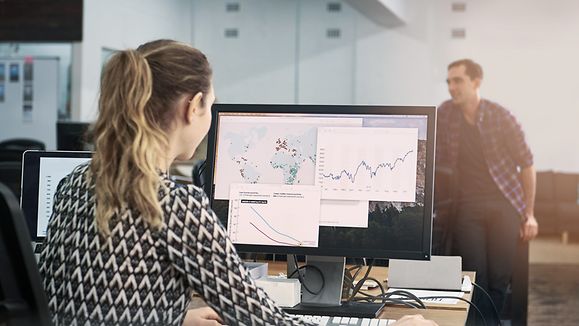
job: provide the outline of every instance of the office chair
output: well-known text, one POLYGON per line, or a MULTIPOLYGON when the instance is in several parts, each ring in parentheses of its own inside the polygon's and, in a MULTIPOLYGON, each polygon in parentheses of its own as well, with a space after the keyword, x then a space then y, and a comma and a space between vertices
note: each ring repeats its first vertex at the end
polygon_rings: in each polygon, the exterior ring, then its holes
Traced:
POLYGON ((40 141, 32 139, 20 138, 16 138, 12 139, 8 139, 0 142, 0 150, 19 150, 22 152, 29 149, 32 150, 45 150, 46 148, 45 144, 40 141))
POLYGON ((201 188, 207 193, 208 193, 208 189, 206 189, 208 176, 207 178, 206 160, 199 160, 194 163, 192 171, 192 183, 196 186, 201 188))
POLYGON ((0 162, 20 162, 22 161, 22 157, 24 150, 18 149, 0 149, 0 162))
POLYGON ((45 144, 39 141, 33 139, 17 138, 12 139, 8 139, 0 142, 0 162, 21 162, 23 152, 27 150, 45 150, 45 144))
POLYGON ((32 325, 52 325, 47 301, 39 273, 37 264, 32 250, 31 241, 24 217, 14 196, 4 184, 0 183, 0 264, 1 268, 0 279, 0 325, 4 324, 8 326, 19 325, 27 326, 32 325))
POLYGON ((0 161, 0 182, 5 184, 13 193, 15 197, 19 200, 20 196, 21 187, 21 167, 22 165, 20 161, 0 161))

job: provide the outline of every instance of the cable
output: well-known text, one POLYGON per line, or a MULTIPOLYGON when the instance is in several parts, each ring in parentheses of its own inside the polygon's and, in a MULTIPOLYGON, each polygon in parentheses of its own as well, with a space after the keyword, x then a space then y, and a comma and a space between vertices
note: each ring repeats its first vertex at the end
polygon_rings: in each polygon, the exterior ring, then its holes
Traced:
MULTIPOLYGON (((380 281, 375 278, 371 277, 368 277, 367 280, 371 280, 375 282, 378 286, 380 289, 381 294, 384 295, 386 292, 383 286, 380 282, 380 281)), ((359 291, 359 293, 363 293, 363 291, 359 291)))
POLYGON ((500 315, 497 308, 488 292, 481 286, 475 283, 476 282, 471 282, 471 283, 483 292, 489 300, 493 308, 495 314, 499 323, 499 326, 502 326, 500 315))
POLYGON ((428 296, 426 297, 421 297, 419 298, 424 300, 433 299, 457 299, 466 302, 470 305, 475 308, 479 315, 482 319, 484 325, 488 325, 486 319, 479 308, 472 302, 468 300, 461 297, 451 296, 428 296))
POLYGON ((292 278, 296 273, 298 274, 298 278, 300 282, 303 286, 305 290, 313 295, 317 295, 321 293, 325 286, 325 278, 322 271, 317 266, 311 265, 307 265, 299 266, 298 263, 297 259, 295 255, 291 255, 293 258, 296 269, 289 275, 288 274, 287 278, 292 278), (301 273, 300 272, 301 269, 306 269, 309 268, 316 270, 319 274, 321 278, 322 283, 319 290, 318 291, 314 291, 310 290, 306 284, 305 280, 301 273))
MULTIPOLYGON (((376 296, 368 294, 364 292, 359 292, 360 295, 365 296, 364 298, 358 297, 353 299, 353 301, 361 301, 374 302, 378 300, 382 303, 390 303, 406 305, 416 309, 427 309, 420 299, 416 298, 417 299, 411 298, 394 298, 390 297, 390 294, 385 295, 380 295, 376 296)), ((398 294, 399 296, 403 296, 402 294, 398 294)))
POLYGON ((401 304, 416 308, 426 309, 426 307, 422 301, 415 295, 407 291, 401 290, 397 290, 387 294, 381 282, 374 278, 368 276, 376 260, 371 260, 371 262, 368 266, 365 276, 359 280, 355 287, 354 285, 354 281, 364 265, 360 265, 349 267, 345 269, 345 279, 346 285, 353 290, 347 302, 354 301, 364 301, 371 302, 380 300, 383 303, 390 303, 401 304), (380 289, 380 295, 372 295, 360 290, 366 280, 371 280, 375 282, 380 289), (410 302, 397 298, 391 298, 395 295, 405 297, 416 302, 410 302), (359 294, 365 297, 362 298, 356 298, 354 297, 359 294), (355 274, 352 277, 349 273, 356 270, 355 274))
POLYGON ((354 282, 359 273, 360 273, 363 266, 361 265, 357 265, 350 267, 346 267, 344 272, 345 280, 349 282, 350 283, 346 284, 352 291, 355 287, 354 282), (356 270, 356 272, 352 276, 351 273, 353 271, 356 270))
POLYGON ((372 259, 370 263, 370 264, 367 265, 367 268, 366 273, 363 278, 359 280, 355 287, 353 288, 352 293, 346 302, 351 302, 352 300, 359 291, 360 289, 363 285, 365 281, 366 279, 367 281, 370 272, 373 266, 374 260, 372 259))
POLYGON ((372 280, 376 282, 380 288, 381 294, 379 295, 375 295, 369 294, 363 291, 356 293, 364 297, 353 298, 352 301, 365 301, 370 302, 379 301, 383 303, 390 303, 401 304, 409 306, 413 308, 422 309, 428 309, 421 300, 413 294, 409 292, 402 290, 397 290, 389 293, 385 293, 384 287, 374 278, 366 278, 372 280), (391 296, 399 296, 403 298, 394 298, 391 296))
POLYGON ((410 298, 414 300, 419 303, 420 307, 423 309, 427 309, 425 304, 422 302, 421 298, 418 297, 412 293, 404 290, 397 290, 387 293, 387 297, 392 297, 390 296, 396 295, 405 296, 410 298))
MULTIPOLYGON (((405 305, 415 309, 422 309, 419 305, 415 303, 410 301, 406 301, 405 299, 387 298, 380 298, 381 302, 387 304, 392 303, 401 305, 405 305)), ((356 302, 360 301, 364 301, 372 303, 377 300, 375 299, 377 298, 368 297, 370 298, 362 298, 358 297, 352 300, 356 302)))

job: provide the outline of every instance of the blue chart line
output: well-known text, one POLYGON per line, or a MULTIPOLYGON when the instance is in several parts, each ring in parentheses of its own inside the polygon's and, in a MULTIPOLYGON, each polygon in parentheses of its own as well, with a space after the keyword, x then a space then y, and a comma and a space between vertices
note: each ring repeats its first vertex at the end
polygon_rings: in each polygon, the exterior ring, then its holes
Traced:
POLYGON ((382 168, 387 168, 391 171, 395 169, 398 163, 399 162, 403 163, 408 156, 410 154, 414 151, 410 149, 404 156, 400 158, 396 158, 393 163, 380 163, 373 171, 372 167, 367 164, 364 160, 359 164, 354 173, 348 171, 344 169, 339 174, 335 175, 332 173, 326 174, 322 174, 322 177, 327 178, 334 180, 340 180, 345 176, 349 179, 351 183, 355 183, 356 177, 361 168, 363 167, 365 171, 369 172, 370 178, 374 178, 378 172, 382 168))
MULTIPOLYGON (((298 246, 302 242, 289 235, 280 232, 270 225, 264 217, 251 206, 250 207, 272 231, 280 235, 291 239, 297 242, 298 246)), ((290 245, 296 245, 296 243, 289 243, 273 239, 264 232, 257 227, 256 225, 251 222, 250 223, 251 225, 266 237, 275 242, 290 245)))

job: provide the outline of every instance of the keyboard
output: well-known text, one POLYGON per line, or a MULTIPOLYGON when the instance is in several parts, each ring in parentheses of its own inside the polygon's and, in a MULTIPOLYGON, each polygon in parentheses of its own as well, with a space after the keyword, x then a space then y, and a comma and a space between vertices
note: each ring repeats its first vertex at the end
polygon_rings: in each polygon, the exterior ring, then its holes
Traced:
POLYGON ((293 315, 300 317, 305 321, 309 322, 314 323, 320 326, 373 326, 386 326, 392 324, 397 320, 385 319, 366 318, 346 317, 317 316, 315 315, 293 315))

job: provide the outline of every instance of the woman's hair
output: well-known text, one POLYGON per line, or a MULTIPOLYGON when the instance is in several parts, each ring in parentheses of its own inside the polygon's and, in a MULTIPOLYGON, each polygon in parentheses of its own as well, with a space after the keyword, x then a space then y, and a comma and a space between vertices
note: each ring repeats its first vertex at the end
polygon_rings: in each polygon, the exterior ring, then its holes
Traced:
POLYGON ((101 79, 99 103, 99 115, 93 130, 95 149, 88 176, 95 182, 96 208, 96 227, 103 236, 110 234, 109 221, 114 215, 130 210, 140 213, 150 227, 159 228, 163 222, 163 215, 159 200, 159 191, 162 186, 158 163, 168 160, 161 155, 168 152, 168 140, 166 134, 174 118, 178 100, 184 95, 208 94, 210 88, 212 71, 205 55, 188 45, 170 40, 157 40, 142 45, 135 50, 117 51, 109 60, 104 68, 101 79))

